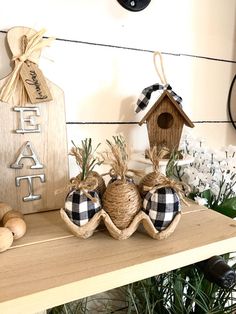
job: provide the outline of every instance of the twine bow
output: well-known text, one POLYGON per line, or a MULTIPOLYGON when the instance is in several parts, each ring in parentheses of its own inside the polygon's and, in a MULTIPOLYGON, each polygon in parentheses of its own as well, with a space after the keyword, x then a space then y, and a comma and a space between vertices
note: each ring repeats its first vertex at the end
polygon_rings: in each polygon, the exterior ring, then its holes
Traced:
POLYGON ((186 183, 168 178, 164 176, 160 176, 158 179, 156 184, 151 186, 144 185, 143 188, 143 190, 147 192, 155 188, 158 189, 169 187, 174 189, 179 197, 183 202, 185 205, 189 206, 188 202, 184 199, 185 193, 189 193, 190 192, 190 188, 186 183), (185 191, 183 189, 184 187, 185 191))
POLYGON ((167 82, 164 70, 163 62, 161 53, 157 51, 157 52, 154 53, 153 58, 155 68, 160 79, 162 84, 157 83, 145 88, 140 95, 137 102, 137 107, 135 112, 137 113, 144 109, 148 106, 149 102, 150 99, 153 92, 159 90, 165 90, 169 91, 171 95, 177 103, 181 105, 182 99, 182 98, 173 91, 172 88, 167 82), (158 56, 160 60, 161 71, 159 71, 156 62, 156 56, 158 56))
POLYGON ((87 177, 86 179, 82 180, 78 176, 70 179, 70 183, 68 187, 73 190, 81 190, 86 196, 89 199, 94 203, 98 202, 99 201, 98 198, 94 197, 90 196, 92 195, 87 192, 92 191, 93 191, 97 188, 98 184, 98 182, 97 178, 93 177, 87 177))
MULTIPOLYGON (((0 100, 7 103, 15 92, 17 85, 21 89, 20 94, 20 105, 24 104, 25 98, 23 99, 24 92, 21 90, 25 88, 24 87, 21 81, 20 76, 20 71, 22 66, 25 61, 29 61, 37 64, 37 59, 33 57, 33 53, 40 50, 44 47, 50 44, 55 38, 49 38, 42 40, 43 35, 46 30, 42 29, 34 35, 23 45, 22 54, 17 56, 13 56, 12 61, 16 62, 15 63, 14 68, 9 76, 7 81, 3 87, 0 93, 0 100)), ((21 41, 24 41, 24 35, 21 41)))

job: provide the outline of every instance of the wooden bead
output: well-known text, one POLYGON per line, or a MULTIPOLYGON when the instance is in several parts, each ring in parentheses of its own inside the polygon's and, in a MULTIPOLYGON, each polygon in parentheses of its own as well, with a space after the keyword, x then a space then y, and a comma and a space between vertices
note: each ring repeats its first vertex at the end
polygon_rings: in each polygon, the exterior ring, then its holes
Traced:
POLYGON ((4 215, 8 212, 12 210, 11 206, 7 205, 9 204, 3 203, 0 202, 0 221, 2 220, 4 215))
POLYGON ((23 214, 20 212, 15 210, 11 210, 9 211, 3 216, 2 221, 3 225, 5 225, 8 220, 14 218, 19 218, 23 219, 23 214))
POLYGON ((26 230, 26 224, 24 220, 20 218, 12 218, 8 220, 7 221, 4 225, 4 227, 8 228, 13 234, 13 239, 15 240, 20 238, 25 234, 26 230))
POLYGON ((13 235, 11 231, 7 228, 3 227, 0 227, 0 252, 6 251, 12 244, 13 242, 13 235))

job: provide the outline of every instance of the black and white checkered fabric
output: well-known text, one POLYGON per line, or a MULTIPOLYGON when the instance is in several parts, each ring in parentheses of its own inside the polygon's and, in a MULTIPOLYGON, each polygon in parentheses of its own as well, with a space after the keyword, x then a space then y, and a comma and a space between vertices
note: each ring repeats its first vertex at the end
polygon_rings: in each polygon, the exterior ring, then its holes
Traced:
POLYGON ((147 193, 144 198, 143 203, 143 211, 149 216, 155 227, 158 231, 165 229, 171 222, 174 218, 176 214, 180 211, 180 201, 179 197, 175 191, 175 190, 171 188, 164 187, 159 189, 154 188, 147 193))
POLYGON ((145 88, 142 92, 138 99, 137 104, 136 113, 140 112, 140 111, 145 109, 147 106, 151 97, 151 95, 154 91, 161 90, 168 90, 177 103, 181 104, 182 100, 182 98, 175 93, 172 89, 172 88, 169 84, 165 85, 162 85, 158 83, 156 84, 155 84, 145 88))
POLYGON ((101 205, 99 199, 99 197, 96 191, 90 191, 89 194, 93 197, 98 199, 98 202, 93 202, 81 191, 73 190, 75 191, 70 192, 67 197, 65 203, 65 211, 72 222, 79 226, 85 225, 94 215, 97 212, 101 209, 101 205))

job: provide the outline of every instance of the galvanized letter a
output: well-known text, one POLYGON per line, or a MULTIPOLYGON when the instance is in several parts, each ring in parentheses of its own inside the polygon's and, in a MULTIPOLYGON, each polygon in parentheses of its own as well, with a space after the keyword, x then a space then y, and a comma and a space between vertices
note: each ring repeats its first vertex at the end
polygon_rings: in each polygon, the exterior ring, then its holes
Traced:
POLYGON ((42 169, 43 167, 44 166, 40 163, 38 158, 33 148, 32 143, 28 141, 22 148, 19 154, 14 163, 10 165, 11 168, 16 169, 22 169, 24 165, 22 163, 20 164, 21 159, 26 158, 28 158, 33 159, 33 160, 35 164, 30 167, 32 169, 42 169), (28 151, 28 155, 27 153, 28 151))

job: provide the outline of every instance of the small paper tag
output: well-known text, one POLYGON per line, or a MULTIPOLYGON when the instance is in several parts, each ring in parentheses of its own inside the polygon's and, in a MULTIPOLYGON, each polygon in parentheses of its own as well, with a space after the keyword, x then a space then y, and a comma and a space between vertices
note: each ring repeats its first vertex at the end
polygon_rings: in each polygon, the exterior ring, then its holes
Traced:
POLYGON ((36 64, 28 61, 23 63, 20 71, 20 75, 23 82, 31 103, 34 104, 43 102, 47 102, 52 100, 52 97, 48 87, 45 79, 41 71, 36 64))

